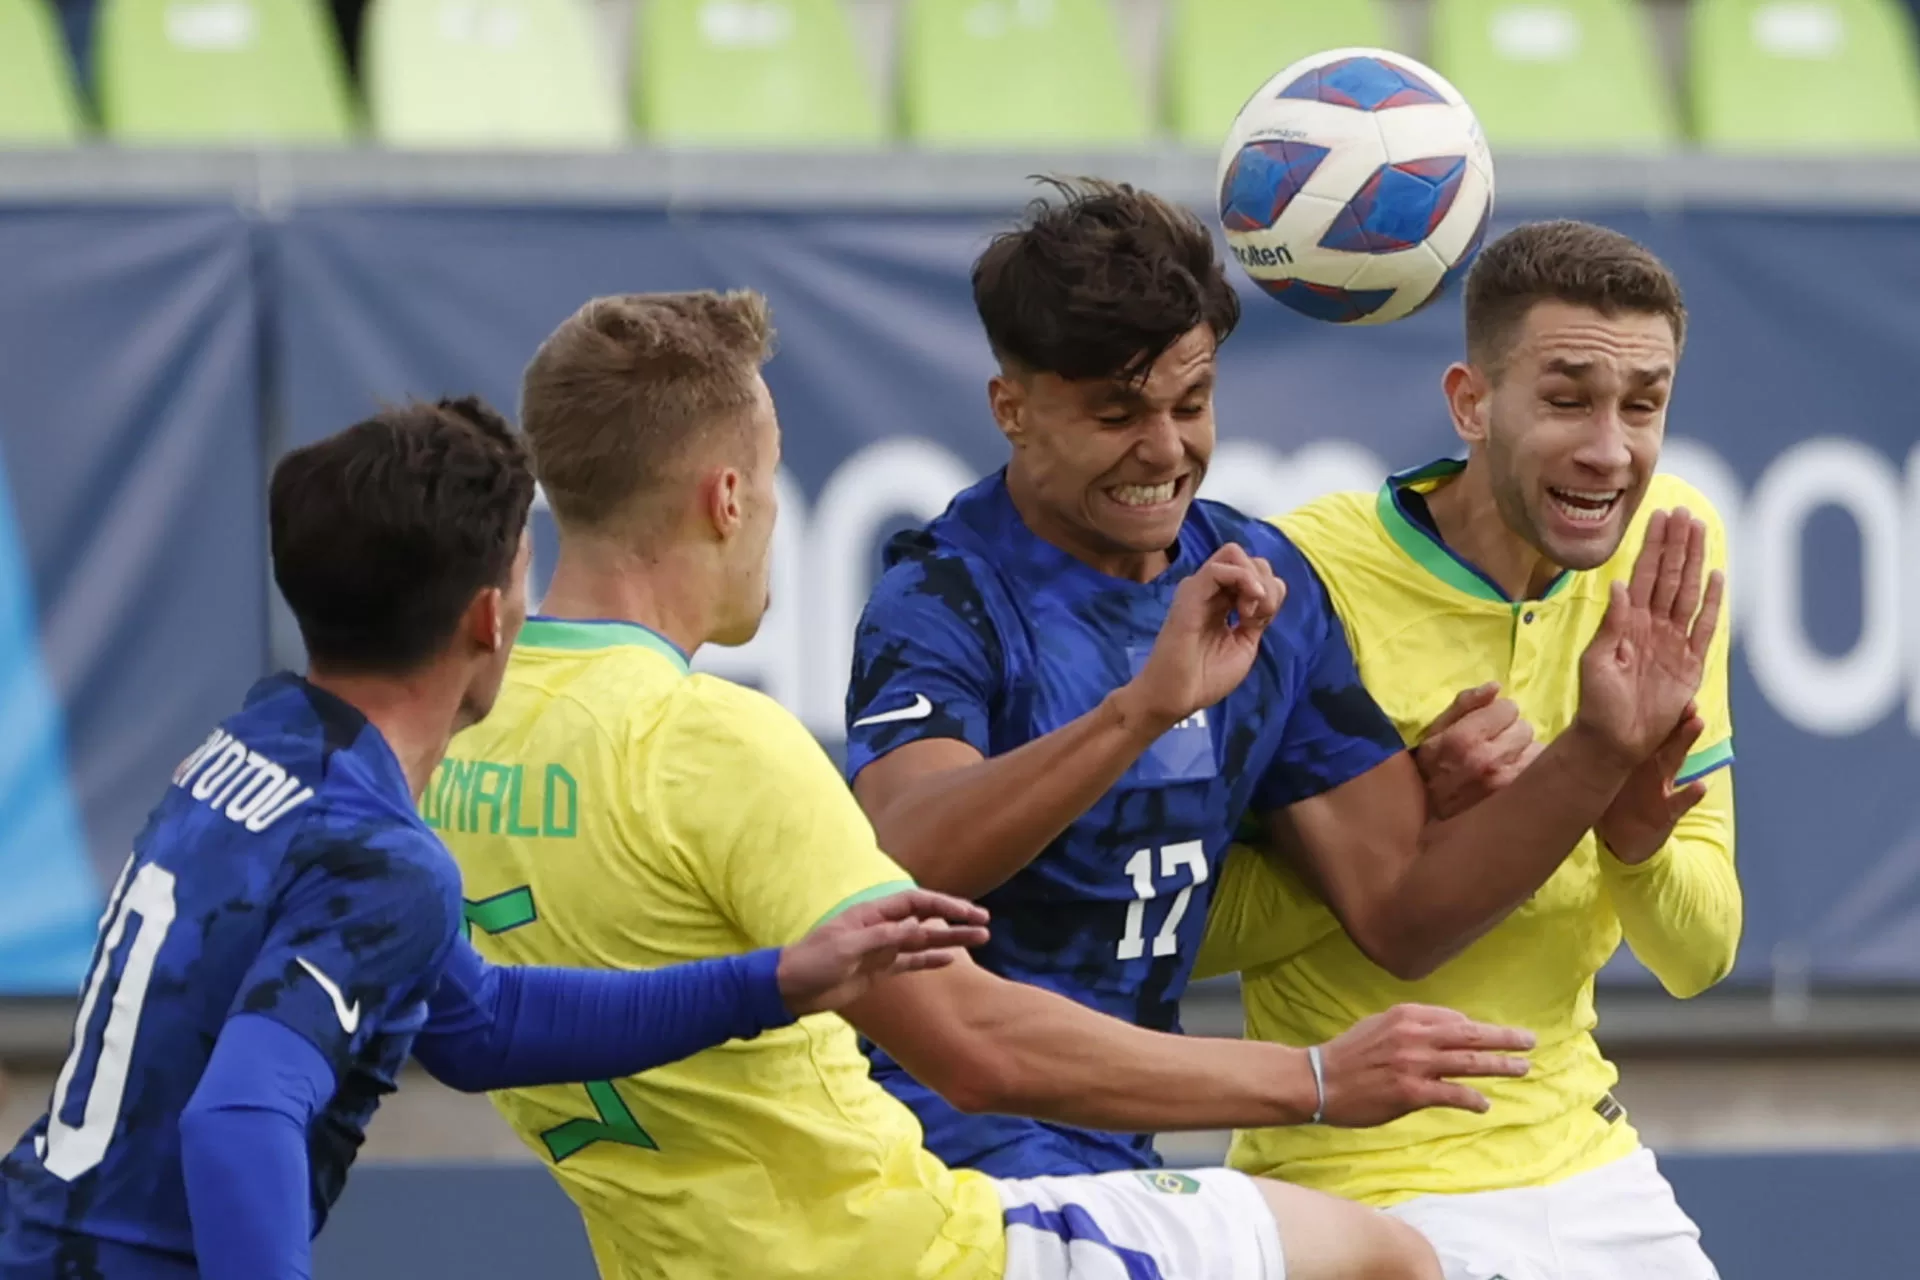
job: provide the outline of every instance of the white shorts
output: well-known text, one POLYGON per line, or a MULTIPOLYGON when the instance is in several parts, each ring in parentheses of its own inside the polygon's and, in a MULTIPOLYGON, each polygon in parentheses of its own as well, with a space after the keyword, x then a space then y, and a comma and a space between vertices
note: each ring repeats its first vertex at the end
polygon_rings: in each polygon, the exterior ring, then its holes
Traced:
POLYGON ((1718 1280, 1718 1273, 1700 1245, 1698 1229, 1678 1205, 1651 1152, 1643 1148, 1611 1164, 1547 1186, 1458 1195, 1428 1195, 1405 1202, 1386 1211, 1422 1231, 1441 1258, 1446 1280, 1718 1280))
POLYGON ((1166 1280, 1286 1280, 1278 1229, 1261 1193, 1247 1176, 1223 1168, 1185 1171, 1161 1170, 997 1181, 1006 1224, 1007 1263, 1004 1280, 1126 1280, 1149 1275, 1166 1280))

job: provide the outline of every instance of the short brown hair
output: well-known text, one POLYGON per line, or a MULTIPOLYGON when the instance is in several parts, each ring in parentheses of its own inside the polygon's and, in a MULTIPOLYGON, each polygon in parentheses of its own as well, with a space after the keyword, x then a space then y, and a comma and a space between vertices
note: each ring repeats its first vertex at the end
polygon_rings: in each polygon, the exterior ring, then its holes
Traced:
POLYGON ((490 586, 506 590, 533 498, 534 482, 522 443, 502 417, 476 397, 395 407, 281 457, 271 476, 268 500, 273 575, 297 622, 311 662, 320 669, 400 676, 417 669, 449 642, 476 594, 490 586))
POLYGON ((1623 313, 1658 314, 1670 321, 1677 348, 1684 343, 1687 315, 1680 287, 1674 275, 1652 252, 1625 235, 1597 225, 1568 219, 1524 224, 1487 245, 1469 270, 1463 299, 1468 357, 1496 375, 1504 364, 1526 314, 1539 302, 1554 300, 1591 308, 1609 316, 1623 313))
POLYGON ((606 524, 672 479, 690 444, 705 437, 709 428, 753 404, 759 369, 772 354, 774 335, 766 299, 755 291, 621 294, 590 300, 546 339, 523 374, 521 420, 532 449, 535 472, 560 523, 590 528, 606 524))
POLYGON ((1060 199, 1037 198, 1020 225, 995 237, 973 266, 972 283, 976 306, 994 355, 1004 364, 1074 380, 1098 378, 1144 379, 1155 360, 1190 330, 1204 322, 1222 343, 1240 320, 1240 303, 1223 269, 1211 233, 1191 212, 1133 187, 1090 178, 1044 180, 1060 199))

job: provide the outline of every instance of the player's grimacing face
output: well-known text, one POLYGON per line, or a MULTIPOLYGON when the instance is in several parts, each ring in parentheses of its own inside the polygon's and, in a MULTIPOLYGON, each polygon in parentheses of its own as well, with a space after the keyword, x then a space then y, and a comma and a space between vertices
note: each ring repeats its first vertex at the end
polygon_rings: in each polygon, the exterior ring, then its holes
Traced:
POLYGON ((1625 312, 1612 315, 1552 299, 1535 305, 1527 314, 1488 401, 1485 448, 1494 495, 1505 523, 1550 561, 1568 570, 1597 568, 1613 556, 1644 496, 1659 457, 1678 352, 1672 327, 1665 315, 1625 312))
POLYGON ((996 412, 1015 449, 1014 466, 1021 470, 1023 486, 1045 508, 1056 528, 1048 532, 1082 543, 1091 552, 1150 553, 1172 547, 1210 460, 1215 441, 1213 401, 1217 346, 1211 330, 1202 324, 1187 332, 1155 361, 1144 380, 1134 383, 1102 379, 1070 380, 1046 372, 995 381, 1015 385, 1005 394, 996 389, 996 412))

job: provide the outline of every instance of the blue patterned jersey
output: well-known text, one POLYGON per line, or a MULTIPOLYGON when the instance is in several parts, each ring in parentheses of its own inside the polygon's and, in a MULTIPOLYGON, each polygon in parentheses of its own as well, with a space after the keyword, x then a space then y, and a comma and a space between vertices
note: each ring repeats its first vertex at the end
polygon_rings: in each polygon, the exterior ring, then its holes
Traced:
POLYGON ((191 1231, 180 1160, 178 1124, 228 1017, 247 1012, 271 1018, 308 1039, 334 1067, 337 1090, 308 1129, 314 1231, 340 1191, 366 1124, 402 1066, 455 938, 461 908, 457 868, 416 812, 403 770, 379 732, 348 704, 288 674, 258 682, 243 707, 182 762, 139 838, 106 910, 81 998, 73 1048, 57 1079, 49 1109, 0 1166, 0 1279, 193 1275, 191 1231))
MULTIPOLYGON (((1216 873, 1243 815, 1280 809, 1358 776, 1403 748, 1396 731, 1361 686, 1343 631, 1309 563, 1277 529, 1214 502, 1194 502, 1168 570, 1145 584, 1101 573, 1030 533, 997 475, 960 494, 939 518, 890 542, 885 570, 860 620, 848 701, 848 777, 905 743, 931 738, 962 739, 989 757, 1003 754, 1086 714, 1139 670, 1155 640, 1178 584, 1227 542, 1268 559, 1289 590, 1248 678, 1220 704, 1194 715, 1155 742, 1110 791, 1018 874, 983 898, 993 915, 992 937, 976 958, 996 974, 1050 989, 1144 1028, 1178 1030, 1178 1006, 1197 950, 1216 873)), ((870 1047, 876 1077, 918 1113, 931 1149, 948 1162, 1013 1177, 1144 1167, 1156 1160, 1150 1137, 1089 1132, 1020 1118, 963 1115, 909 1077, 878 1047, 870 1047)))

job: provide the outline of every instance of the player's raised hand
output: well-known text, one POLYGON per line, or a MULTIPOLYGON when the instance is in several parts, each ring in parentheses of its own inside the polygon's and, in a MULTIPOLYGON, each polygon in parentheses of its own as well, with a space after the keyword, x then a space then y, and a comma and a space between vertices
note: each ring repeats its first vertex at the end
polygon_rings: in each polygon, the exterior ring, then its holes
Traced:
POLYGON ((1481 1093, 1458 1081, 1464 1079, 1524 1076, 1528 1070, 1526 1059, 1514 1056, 1532 1048, 1536 1038, 1528 1031, 1476 1022, 1453 1009, 1406 1003, 1365 1019, 1322 1047, 1324 1085, 1323 1122, 1342 1127, 1369 1127, 1389 1122, 1414 1111, 1437 1106, 1484 1113, 1490 1104, 1481 1093))
POLYGON ((1498 684, 1490 683, 1461 691, 1444 713, 1426 728, 1412 754, 1426 786, 1430 814, 1442 820, 1456 816, 1511 783, 1542 749, 1529 723, 1520 715, 1517 705, 1501 696, 1498 684))
POLYGON ((1670 838, 1679 820, 1705 797, 1707 784, 1703 779, 1675 788, 1674 782, 1687 757, 1704 730, 1705 722, 1690 703, 1677 726, 1655 753, 1636 767, 1595 828, 1608 850, 1618 861, 1636 865, 1652 857, 1670 838))
POLYGON ((1629 583, 1614 583, 1604 620, 1581 658, 1581 696, 1575 724, 1592 732, 1624 759, 1637 764, 1654 754, 1673 731, 1703 679, 1707 652, 1718 624, 1724 589, 1723 575, 1717 570, 1702 578, 1706 560, 1706 526, 1683 509, 1653 513, 1629 583))
POLYGON ((1130 684, 1148 720, 1170 727, 1198 711, 1218 703, 1245 678, 1258 653, 1261 637, 1285 600, 1286 588, 1266 559, 1252 556, 1237 544, 1225 544, 1180 585, 1148 659, 1130 684))
POLYGON ((912 889, 857 905, 819 925, 803 939, 782 949, 775 978, 788 1009, 798 1015, 837 1010, 863 995, 873 981, 886 975, 942 967, 953 962, 961 949, 979 946, 988 939, 987 911, 976 904, 941 893, 912 889))

